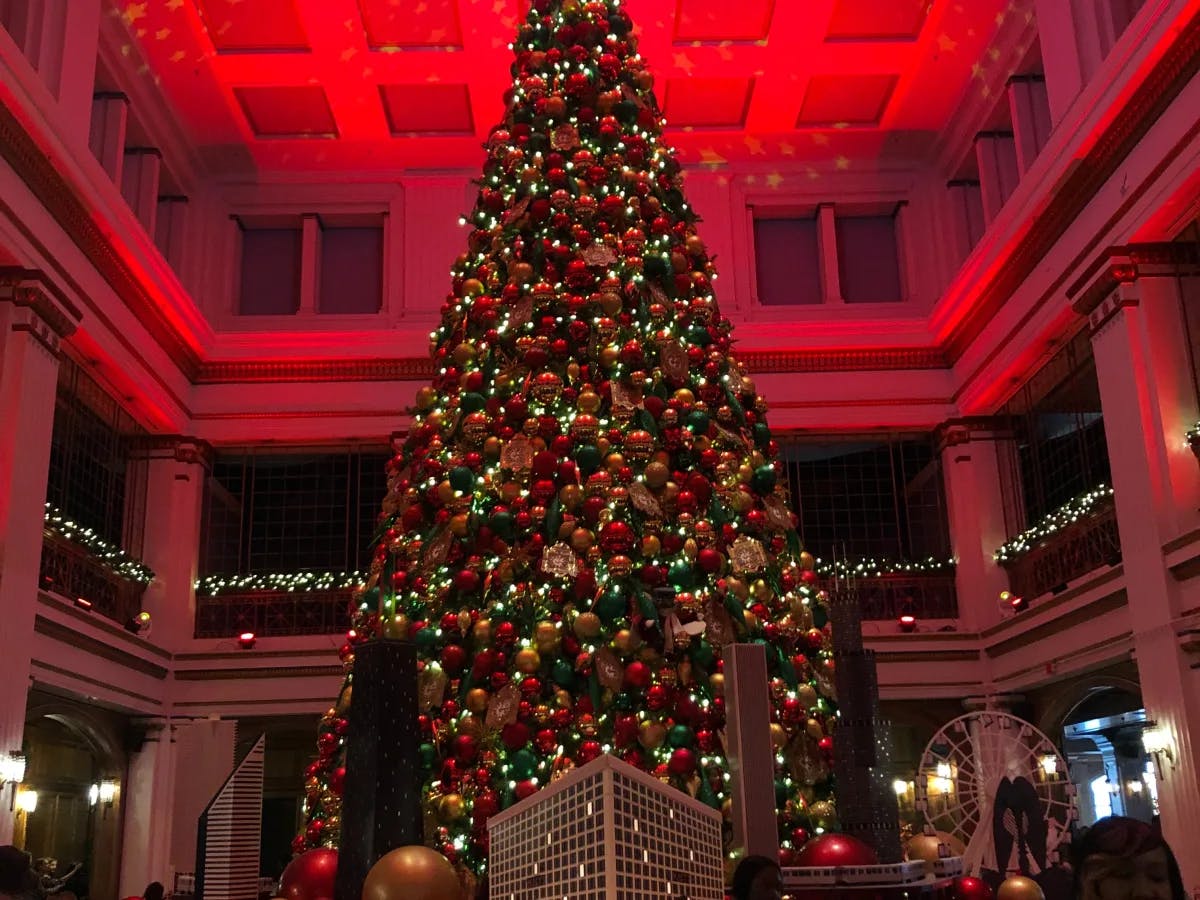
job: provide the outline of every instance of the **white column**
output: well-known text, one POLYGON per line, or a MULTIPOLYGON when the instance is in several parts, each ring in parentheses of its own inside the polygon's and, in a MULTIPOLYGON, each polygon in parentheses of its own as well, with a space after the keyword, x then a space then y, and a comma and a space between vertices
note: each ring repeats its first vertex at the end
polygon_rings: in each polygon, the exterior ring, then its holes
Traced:
POLYGON ((52 39, 54 58, 52 67, 43 65, 42 76, 58 98, 63 126, 68 134, 81 145, 89 140, 88 130, 98 50, 101 9, 101 0, 47 0, 55 30, 52 39))
POLYGON ((986 228, 983 212, 981 188, 978 181, 964 180, 953 180, 946 185, 949 196, 952 226, 947 235, 948 239, 953 242, 956 260, 960 263, 968 257, 980 240, 986 228))
POLYGON ((154 239, 157 246, 181 280, 188 235, 187 231, 189 211, 188 198, 179 196, 158 197, 154 239))
POLYGON ((1007 87, 1007 96, 1014 135, 1016 156, 1019 172, 1023 174, 1028 171, 1046 143, 1052 130, 1048 96, 1044 77, 1039 75, 1021 75, 1010 78, 1007 87))
MULTIPOLYGON (((1191 847, 1200 829, 1200 694, 1178 633, 1181 605, 1180 586, 1164 564, 1163 545, 1200 524, 1200 472, 1186 445, 1183 434, 1198 416, 1196 393, 1192 384, 1174 255, 1190 249, 1175 244, 1127 248, 1107 261, 1076 301, 1075 310, 1089 315, 1111 467, 1129 603, 1129 621, 1147 715, 1172 736, 1176 762, 1160 771, 1159 794, 1164 835, 1174 847, 1191 847)), ((1200 858, 1183 852, 1179 860, 1188 892, 1200 887, 1200 858)))
POLYGON ((841 290, 836 231, 836 216, 833 204, 820 204, 817 211, 817 230, 820 276, 824 303, 829 304, 844 304, 843 294, 841 290))
MULTIPOLYGON (((20 749, 23 736, 40 565, 44 509, 57 380, 59 341, 74 331, 80 314, 69 302, 42 285, 38 272, 9 269, 0 271, 0 423, 0 564, 0 608, 3 612, 4 649, 0 656, 0 753, 20 749)), ((0 846, 12 840, 13 818, 7 803, 0 802, 0 846)))
POLYGON ((143 597, 143 606, 152 616, 151 642, 172 652, 178 652, 190 645, 194 631, 195 609, 194 586, 198 570, 204 483, 211 460, 211 447, 196 438, 170 437, 148 440, 145 450, 148 459, 146 504, 142 559, 156 575, 143 597))
POLYGON ((319 218, 315 215, 303 215, 302 220, 302 237, 299 315, 313 315, 318 311, 320 279, 321 229, 319 218))
POLYGON ((1093 57, 1095 51, 1089 49, 1086 60, 1081 50, 1077 36, 1077 12, 1078 0, 1035 0, 1038 31, 1052 121, 1054 125, 1058 124, 1087 82, 1098 63, 1093 57))
POLYGON ((122 183, 124 152, 129 106, 128 99, 121 93, 102 93, 93 98, 91 110, 89 145, 93 154, 108 174, 115 185, 120 187, 122 183))
POLYGON ((124 804, 123 816, 122 861, 120 871, 120 896, 139 896, 144 887, 154 881, 162 881, 170 891, 171 818, 175 789, 174 729, 168 720, 157 719, 141 723, 147 732, 140 749, 131 754, 122 792, 124 804))
POLYGON ((997 442, 1010 439, 993 421, 985 419, 959 419, 942 423, 937 433, 947 503, 952 552, 956 562, 956 589, 959 618, 965 631, 979 631, 1000 621, 1000 593, 1008 588, 1007 573, 994 561, 993 554, 1006 540, 1004 510, 997 442))
POLYGON ((769 679, 764 646, 749 644, 731 644, 725 651, 727 683, 729 760, 733 817, 734 845, 744 848, 748 855, 764 855, 775 860, 779 852, 774 785, 774 754, 770 733, 770 711, 768 701, 769 679))
POLYGON ((125 151, 121 185, 121 192, 130 208, 142 224, 148 234, 154 235, 161 173, 161 155, 158 150, 151 148, 133 148, 125 151))
POLYGON ((976 160, 978 168, 984 218, 989 225, 997 217, 1007 200, 1015 190, 1020 177, 1017 164, 1016 147, 1013 134, 1008 132, 985 132, 977 135, 975 141, 976 160))

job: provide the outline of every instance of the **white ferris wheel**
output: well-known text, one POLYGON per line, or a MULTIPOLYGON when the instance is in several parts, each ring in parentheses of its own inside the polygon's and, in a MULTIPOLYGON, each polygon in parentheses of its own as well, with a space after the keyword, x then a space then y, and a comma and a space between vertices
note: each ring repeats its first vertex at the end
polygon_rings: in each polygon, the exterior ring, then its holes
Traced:
POLYGON ((1070 838, 1069 827, 1075 816, 1075 789, 1069 778, 1067 764, 1051 740, 1032 724, 1002 711, 975 711, 950 721, 932 738, 922 754, 915 787, 917 808, 926 818, 926 833, 945 833, 962 844, 965 870, 975 876, 986 870, 1034 875, 1057 864, 1070 838))

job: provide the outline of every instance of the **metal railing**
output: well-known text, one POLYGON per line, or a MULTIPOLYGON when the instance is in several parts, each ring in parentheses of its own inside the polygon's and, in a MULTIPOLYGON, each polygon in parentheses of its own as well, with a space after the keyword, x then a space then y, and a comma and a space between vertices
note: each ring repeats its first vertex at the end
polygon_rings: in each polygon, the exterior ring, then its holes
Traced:
POLYGON ((914 575, 903 573, 874 576, 855 576, 854 587, 860 604, 862 620, 894 620, 905 614, 910 614, 921 620, 958 618, 955 572, 951 569, 944 573, 914 575))
POLYGON ((1061 592, 1073 580, 1103 566, 1115 565, 1121 562, 1122 554, 1114 501, 1110 498, 1097 505, 1094 513, 1054 532, 1026 551, 1016 557, 1000 562, 1009 574, 1010 591, 1030 601, 1047 592, 1061 592))
POLYGON ((334 634, 346 631, 350 625, 350 612, 354 594, 354 588, 290 592, 265 590, 229 591, 214 595, 198 595, 196 599, 195 638, 226 638, 246 632, 252 632, 259 637, 334 634))
POLYGON ((123 625, 131 621, 141 610, 146 584, 122 576, 82 547, 48 530, 43 534, 43 547, 40 565, 40 581, 42 589, 75 601, 85 601, 92 611, 123 625))

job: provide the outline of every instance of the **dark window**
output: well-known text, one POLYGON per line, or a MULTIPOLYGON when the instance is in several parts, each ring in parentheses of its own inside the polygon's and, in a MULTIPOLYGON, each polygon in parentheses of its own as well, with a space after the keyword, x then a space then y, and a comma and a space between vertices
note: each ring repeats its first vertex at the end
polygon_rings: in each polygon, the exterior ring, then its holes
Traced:
POLYGON ((87 373, 69 359, 60 362, 47 486, 47 501, 80 524, 92 529, 105 540, 135 555, 140 554, 145 502, 145 463, 136 451, 138 442, 146 433, 87 373))
POLYGON ((256 572, 353 571, 368 567, 379 509, 386 490, 385 464, 390 455, 375 449, 352 448, 340 451, 321 450, 286 452, 231 451, 218 453, 206 485, 202 574, 239 574, 256 572))
POLYGON ((785 441, 782 451, 791 502, 800 521, 799 532, 806 549, 821 558, 916 560, 949 558, 948 526, 940 461, 929 436, 881 436, 807 438, 785 441))
POLYGON ((375 314, 381 309, 383 286, 383 227, 334 227, 323 229, 321 235, 319 312, 325 314, 375 314))
POLYGON ((1000 412, 1012 421, 1015 440, 1003 456, 1002 469, 1007 532, 1011 538, 1073 499, 1103 484, 1112 484, 1095 364, 1087 330, 1068 343, 1015 394, 1000 412))
POLYGON ((293 228, 242 228, 241 274, 238 312, 243 315, 294 315, 299 307, 301 268, 302 233, 299 225, 293 228))
POLYGON ((894 302, 903 300, 895 219, 894 215, 880 216, 848 216, 838 215, 835 220, 839 278, 842 296, 846 303, 871 303, 894 302))
MULTIPOLYGON (((1187 337, 1188 354, 1196 402, 1200 403, 1200 282, 1194 278, 1179 278, 1177 282, 1187 337)), ((1200 242, 1200 219, 1194 221, 1176 237, 1176 241, 1195 244, 1200 242)))
POLYGON ((816 217, 803 218, 786 218, 754 219, 755 252, 759 303, 767 306, 820 304, 823 298, 820 271, 820 258, 816 217))

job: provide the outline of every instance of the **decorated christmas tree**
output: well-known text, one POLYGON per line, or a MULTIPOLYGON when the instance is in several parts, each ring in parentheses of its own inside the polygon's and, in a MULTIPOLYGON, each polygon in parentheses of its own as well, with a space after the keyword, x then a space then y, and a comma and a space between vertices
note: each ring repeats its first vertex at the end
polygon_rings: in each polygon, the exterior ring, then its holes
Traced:
POLYGON ((306 825, 296 849, 338 845, 340 800, 355 645, 379 635, 409 638, 418 648, 426 842, 465 870, 481 873, 487 864, 486 819, 567 771, 608 751, 729 814, 722 650, 732 642, 764 643, 771 677, 778 817, 785 854, 818 829, 832 827, 832 654, 827 619, 810 556, 802 552, 780 478, 778 449, 765 420, 766 404, 732 354, 731 326, 713 297, 715 271, 684 195, 682 169, 661 136, 662 120, 628 15, 617 0, 535 0, 514 41, 513 83, 503 120, 491 133, 465 253, 457 259, 431 350, 438 375, 418 393, 408 436, 389 466, 389 487, 370 575, 344 655, 347 673, 342 696, 320 723, 319 756, 307 772, 306 825))

